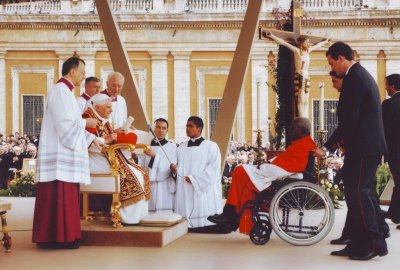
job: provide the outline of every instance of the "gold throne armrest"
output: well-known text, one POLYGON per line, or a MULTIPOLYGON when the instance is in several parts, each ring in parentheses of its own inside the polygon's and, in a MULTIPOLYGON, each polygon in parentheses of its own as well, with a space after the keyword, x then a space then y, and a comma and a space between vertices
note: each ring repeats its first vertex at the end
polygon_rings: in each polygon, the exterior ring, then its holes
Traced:
POLYGON ((118 150, 128 150, 132 152, 136 149, 142 149, 146 151, 150 150, 150 146, 145 144, 132 144, 123 143, 119 144, 115 144, 108 146, 103 147, 102 152, 103 152, 107 153, 109 158, 110 164, 110 168, 113 175, 117 175, 118 174, 119 162, 116 158, 115 151, 118 150))

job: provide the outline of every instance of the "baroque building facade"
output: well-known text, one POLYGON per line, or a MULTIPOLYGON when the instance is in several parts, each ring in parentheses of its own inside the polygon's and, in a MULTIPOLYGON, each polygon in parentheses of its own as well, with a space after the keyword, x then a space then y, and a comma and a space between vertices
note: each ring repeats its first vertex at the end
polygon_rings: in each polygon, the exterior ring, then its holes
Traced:
MULTIPOLYGON (((151 121, 159 117, 167 118, 170 122, 169 138, 185 139, 185 120, 191 115, 198 115, 205 120, 204 136, 209 138, 224 89, 247 5, 249 0, 109 0, 120 27, 122 38, 131 61, 144 107, 151 121)), ((104 89, 107 75, 113 69, 94 2, 90 0, 0 1, 0 133, 10 134, 16 131, 27 133, 38 133, 45 102, 46 93, 61 75, 62 62, 75 53, 86 61, 86 75, 101 77, 104 89)), ((400 1, 390 0, 301 0, 305 16, 302 23, 302 32, 349 43, 356 51, 360 62, 371 73, 378 83, 382 100, 386 97, 383 80, 387 74, 400 73, 400 1)), ((255 141, 253 130, 259 127, 266 130, 273 126, 277 98, 271 87, 274 83, 273 67, 278 49, 276 43, 260 40, 256 35, 238 109, 232 137, 238 141, 255 141)), ((314 129, 318 127, 318 101, 320 97, 319 84, 324 83, 325 87, 324 100, 326 104, 325 125, 333 125, 338 92, 332 88, 328 74, 330 69, 325 58, 326 47, 311 53, 311 86, 309 110, 314 129)), ((289 9, 291 0, 253 0, 264 1, 260 18, 260 27, 275 28, 279 16, 289 9)), ((82 89, 76 89, 75 94, 79 95, 82 89)))

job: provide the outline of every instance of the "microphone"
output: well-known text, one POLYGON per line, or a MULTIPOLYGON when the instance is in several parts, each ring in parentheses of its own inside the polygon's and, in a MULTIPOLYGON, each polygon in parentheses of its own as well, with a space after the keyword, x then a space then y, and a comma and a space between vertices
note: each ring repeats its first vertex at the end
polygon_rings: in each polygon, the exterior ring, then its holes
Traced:
POLYGON ((158 140, 158 139, 155 134, 152 128, 151 124, 147 124, 147 126, 149 130, 156 140, 157 142, 158 140))

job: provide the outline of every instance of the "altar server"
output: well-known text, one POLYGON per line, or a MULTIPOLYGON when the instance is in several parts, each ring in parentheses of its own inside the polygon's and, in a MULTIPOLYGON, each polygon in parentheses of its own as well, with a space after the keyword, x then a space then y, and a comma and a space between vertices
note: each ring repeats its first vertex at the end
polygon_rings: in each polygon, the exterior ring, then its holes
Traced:
POLYGON ((221 174, 220 170, 221 162, 221 157, 219 149, 216 143, 205 139, 201 136, 202 130, 204 125, 202 119, 196 116, 192 116, 187 120, 186 132, 190 140, 181 144, 178 148, 178 156, 177 165, 173 164, 171 167, 172 171, 177 173, 177 185, 175 205, 175 211, 187 219, 190 232, 209 232, 208 229, 212 229, 215 225, 207 220, 207 217, 221 212, 222 208, 222 199, 221 174))
POLYGON ((175 143, 167 140, 166 137, 168 130, 169 124, 167 120, 159 117, 154 123, 155 125, 154 132, 156 136, 151 143, 151 151, 145 151, 145 155, 139 156, 138 161, 139 165, 143 166, 149 172, 151 187, 151 195, 149 205, 149 212, 173 212, 174 200, 176 187, 174 178, 170 169, 170 165, 177 162, 177 147, 175 143))

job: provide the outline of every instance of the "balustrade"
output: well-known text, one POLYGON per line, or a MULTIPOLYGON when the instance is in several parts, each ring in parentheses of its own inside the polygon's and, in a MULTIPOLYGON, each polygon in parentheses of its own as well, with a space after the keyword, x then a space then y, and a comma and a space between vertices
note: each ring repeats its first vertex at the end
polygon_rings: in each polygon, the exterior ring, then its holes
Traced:
POLYGON ((111 0, 110 2, 111 6, 114 11, 123 11, 127 12, 138 11, 146 11, 148 12, 154 9, 154 0, 111 0))
POLYGON ((17 14, 38 13, 57 13, 61 11, 61 0, 49 0, 45 1, 25 2, 21 3, 5 4, 3 8, 3 12, 7 14, 17 14))
POLYGON ((356 8, 360 8, 364 5, 362 0, 302 0, 302 4, 305 10, 306 9, 336 9, 356 8))
MULTIPOLYGON (((197 12, 222 13, 233 12, 245 12, 245 11, 250 0, 110 0, 111 8, 118 14, 124 13, 147 12, 168 13, 197 12)), ((94 0, 80 1, 75 0, 71 1, 61 0, 49 0, 45 1, 35 1, 0 5, 0 13, 7 14, 51 13, 76 14, 84 14, 89 12, 88 6, 94 7, 94 0)), ((300 0, 305 11, 325 11, 374 8, 383 9, 398 8, 398 4, 394 4, 395 0, 386 1, 388 0, 300 0)), ((256 0, 259 1, 264 1, 263 12, 267 12, 277 8, 289 9, 291 0, 256 0)))

